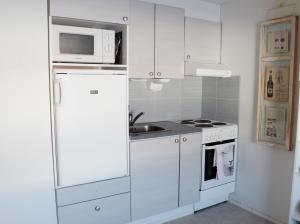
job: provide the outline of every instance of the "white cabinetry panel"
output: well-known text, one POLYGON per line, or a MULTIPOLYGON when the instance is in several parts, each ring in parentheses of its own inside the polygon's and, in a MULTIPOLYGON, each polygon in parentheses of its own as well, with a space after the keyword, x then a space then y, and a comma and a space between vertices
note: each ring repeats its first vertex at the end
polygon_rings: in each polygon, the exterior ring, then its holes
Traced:
POLYGON ((198 19, 186 17, 185 20, 185 61, 194 61, 206 63, 219 63, 220 59, 221 31, 221 23, 214 22, 198 19))
POLYGON ((129 177, 117 178, 113 179, 104 181, 87 184, 80 185, 59 189, 57 191, 57 206, 63 206, 91 200, 99 198, 107 197, 113 195, 130 192, 130 177, 129 177))
POLYGON ((105 198, 86 202, 80 203, 74 205, 66 206, 58 208, 58 214, 59 224, 120 224, 124 224, 130 222, 130 195, 129 193, 123 194, 105 198))
POLYGON ((156 30, 155 35, 155 72, 156 78, 183 78, 184 74, 184 10, 182 9, 160 5, 156 5, 156 11, 155 26, 156 30))
POLYGON ((178 206, 178 192, 179 170, 179 144, 174 141, 179 140, 179 136, 168 137, 130 142, 131 162, 131 195, 132 219, 136 220, 144 218, 177 208, 178 206))
POLYGON ((87 20, 109 22, 122 24, 127 23, 126 18, 124 22, 124 17, 128 18, 129 10, 129 0, 50 0, 50 15, 55 16, 87 20))
POLYGON ((175 78, 184 78, 184 9, 176 8, 167 6, 157 5, 151 3, 147 3, 134 0, 130 0, 130 5, 130 70, 129 74, 130 78, 175 78))
POLYGON ((130 30, 129 28, 130 35, 130 46, 129 44, 130 64, 130 78, 154 78, 154 25, 155 5, 153 4, 135 0, 130 0, 130 30))
POLYGON ((56 212, 53 167, 51 137, 50 106, 49 86, 48 29, 47 0, 10 0, 8 1, 1 1, 0 14, 1 39, 0 44, 1 53, 0 98, 1 105, 0 128, 0 175, 1 179, 0 196, 0 223, 5 224, 35 224, 39 223, 48 224, 56 224, 56 212))
POLYGON ((184 206, 199 201, 200 195, 200 191, 201 165, 201 161, 202 139, 202 133, 196 133, 194 134, 189 134, 181 136, 180 153, 180 180, 179 201, 179 205, 184 206))

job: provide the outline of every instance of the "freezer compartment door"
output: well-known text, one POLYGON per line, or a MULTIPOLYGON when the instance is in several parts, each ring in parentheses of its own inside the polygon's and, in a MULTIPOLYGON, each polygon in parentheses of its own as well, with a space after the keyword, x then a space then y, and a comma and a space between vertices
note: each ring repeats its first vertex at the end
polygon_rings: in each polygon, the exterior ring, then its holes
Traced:
POLYGON ((128 133, 127 110, 127 76, 123 75, 68 75, 56 75, 54 87, 56 146, 57 186, 62 187, 76 185, 96 181, 114 178, 128 175, 128 144, 127 137, 128 133))

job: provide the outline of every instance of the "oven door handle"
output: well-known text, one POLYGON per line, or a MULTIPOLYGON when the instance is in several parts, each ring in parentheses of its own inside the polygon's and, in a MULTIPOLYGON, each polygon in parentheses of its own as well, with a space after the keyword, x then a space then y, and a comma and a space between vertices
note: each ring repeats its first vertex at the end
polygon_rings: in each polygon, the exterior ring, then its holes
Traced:
POLYGON ((218 145, 210 146, 205 146, 204 144, 204 148, 205 150, 209 150, 216 149, 218 145))
POLYGON ((232 142, 222 144, 222 143, 211 146, 206 146, 205 144, 203 148, 206 150, 209 150, 218 148, 220 146, 227 146, 231 145, 235 147, 236 147, 237 143, 236 141, 232 142))

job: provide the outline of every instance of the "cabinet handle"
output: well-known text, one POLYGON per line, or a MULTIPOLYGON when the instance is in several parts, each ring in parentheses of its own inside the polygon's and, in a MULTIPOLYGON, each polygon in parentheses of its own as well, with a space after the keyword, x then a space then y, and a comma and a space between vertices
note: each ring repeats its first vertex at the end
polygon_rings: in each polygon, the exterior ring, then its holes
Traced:
POLYGON ((157 76, 159 77, 163 74, 161 72, 157 72, 157 76))
POLYGON ((191 57, 192 56, 188 54, 187 57, 187 59, 190 59, 191 57))
POLYGON ((150 77, 154 76, 154 73, 153 72, 149 72, 149 76, 152 76, 150 77))
POLYGON ((179 143, 179 139, 175 139, 175 143, 179 143))
POLYGON ((183 142, 187 142, 187 138, 184 137, 183 140, 183 142))
POLYGON ((95 206, 94 210, 95 208, 95 211, 99 212, 101 209, 101 207, 99 206, 95 206))
POLYGON ((126 16, 124 16, 123 19, 124 22, 127 22, 128 21, 128 17, 126 16))

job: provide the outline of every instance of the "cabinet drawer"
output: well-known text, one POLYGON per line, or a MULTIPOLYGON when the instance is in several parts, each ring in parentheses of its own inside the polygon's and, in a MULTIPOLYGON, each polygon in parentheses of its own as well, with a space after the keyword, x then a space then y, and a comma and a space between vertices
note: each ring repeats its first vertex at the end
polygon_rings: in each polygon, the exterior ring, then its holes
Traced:
POLYGON ((58 189, 57 192, 57 206, 61 206, 68 205, 91 200, 110 196, 123 193, 126 193, 130 191, 130 177, 123 177, 125 178, 120 178, 104 181, 87 184, 70 187, 66 188, 58 189))
POLYGON ((58 212, 59 224, 97 224, 101 223, 114 224, 122 224, 130 222, 130 193, 125 193, 127 194, 122 194, 114 196, 82 203, 77 204, 58 208, 58 212))

